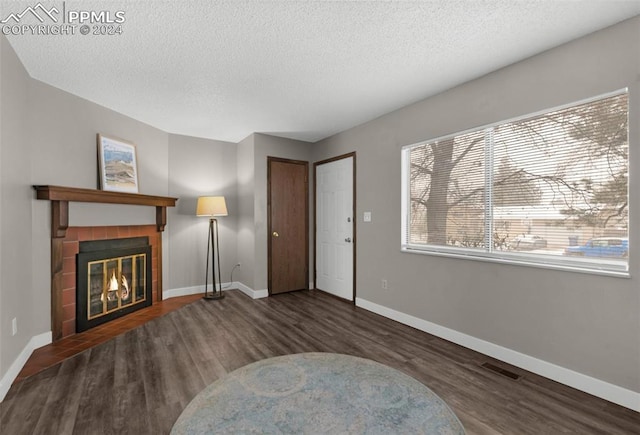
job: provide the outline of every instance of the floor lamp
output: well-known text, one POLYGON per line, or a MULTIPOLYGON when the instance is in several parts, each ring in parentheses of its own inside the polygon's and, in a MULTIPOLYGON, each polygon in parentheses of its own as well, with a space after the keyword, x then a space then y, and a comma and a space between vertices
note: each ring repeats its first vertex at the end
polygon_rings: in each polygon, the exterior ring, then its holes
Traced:
POLYGON ((216 217, 228 215, 226 204, 224 196, 206 196, 198 198, 196 212, 197 216, 205 216, 210 217, 207 250, 207 259, 205 283, 205 290, 203 298, 207 300, 218 300, 224 298, 222 290, 222 286, 220 270, 220 253, 218 239, 218 225, 216 217), (212 292, 208 292, 209 264, 211 259, 211 267, 213 290, 212 292), (217 278, 216 275, 216 264, 217 266, 217 278))

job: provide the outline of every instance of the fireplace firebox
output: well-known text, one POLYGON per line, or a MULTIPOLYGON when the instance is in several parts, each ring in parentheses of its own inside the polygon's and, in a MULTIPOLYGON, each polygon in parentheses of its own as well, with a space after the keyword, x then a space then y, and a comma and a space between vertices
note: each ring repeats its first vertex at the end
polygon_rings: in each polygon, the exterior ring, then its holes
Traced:
POLYGON ((152 282, 151 247, 147 236, 121 239, 101 240, 80 242, 77 256, 76 309, 76 332, 81 332, 148 306, 152 305, 152 282))

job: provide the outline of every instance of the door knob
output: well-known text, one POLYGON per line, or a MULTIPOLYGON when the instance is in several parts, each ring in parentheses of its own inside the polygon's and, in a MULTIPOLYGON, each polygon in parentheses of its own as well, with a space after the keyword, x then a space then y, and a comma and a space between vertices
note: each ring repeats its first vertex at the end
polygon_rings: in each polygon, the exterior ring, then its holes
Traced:
POLYGON ((347 238, 345 238, 345 242, 350 243, 351 242, 351 238, 349 237, 347 238))
POLYGON ((272 234, 273 236, 274 237, 279 237, 279 233, 275 231, 274 230, 272 234))

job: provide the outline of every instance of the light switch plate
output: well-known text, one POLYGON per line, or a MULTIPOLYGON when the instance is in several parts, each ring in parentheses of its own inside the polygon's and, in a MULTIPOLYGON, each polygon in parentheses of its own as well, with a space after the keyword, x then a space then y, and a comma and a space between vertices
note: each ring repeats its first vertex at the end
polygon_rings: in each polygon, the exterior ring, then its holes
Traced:
POLYGON ((372 216, 371 212, 364 212, 363 218, 364 222, 371 222, 372 220, 372 216))

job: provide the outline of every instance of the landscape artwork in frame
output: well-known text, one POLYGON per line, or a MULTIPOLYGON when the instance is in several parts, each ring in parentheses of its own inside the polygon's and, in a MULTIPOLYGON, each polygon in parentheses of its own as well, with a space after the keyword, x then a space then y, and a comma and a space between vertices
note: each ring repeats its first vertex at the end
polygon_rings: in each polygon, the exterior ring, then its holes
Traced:
POLYGON ((98 144, 100 189, 107 191, 138 193, 138 182, 137 165, 136 148, 134 144, 128 142, 98 134, 97 138, 98 144))

